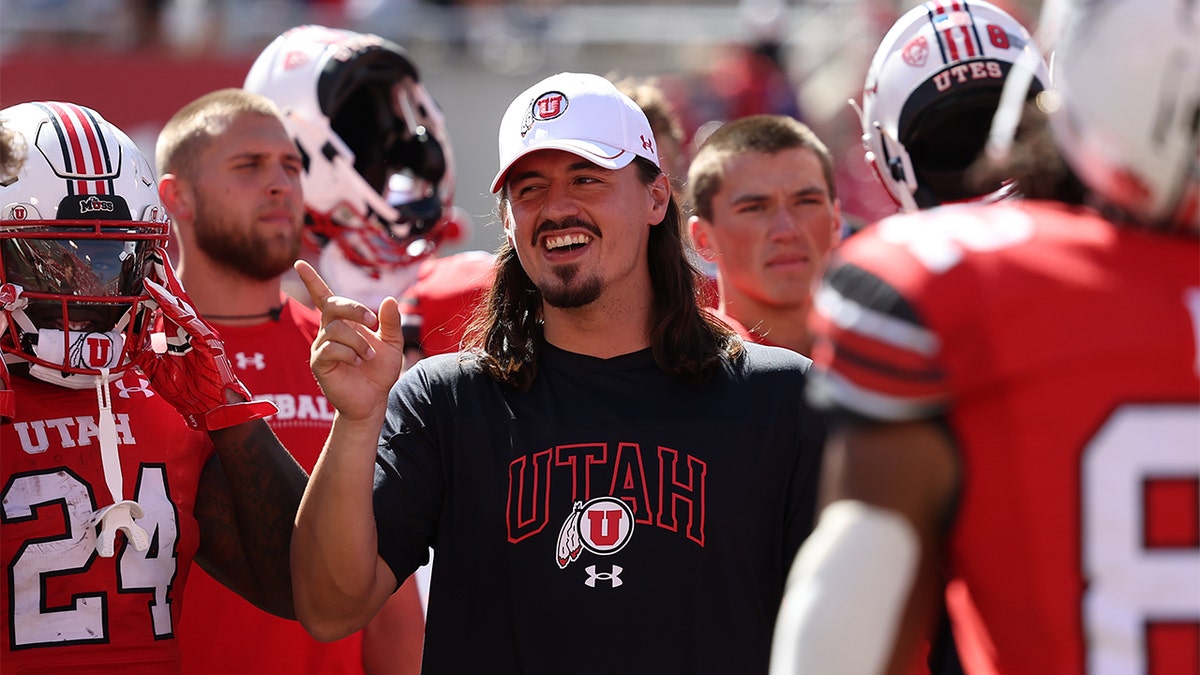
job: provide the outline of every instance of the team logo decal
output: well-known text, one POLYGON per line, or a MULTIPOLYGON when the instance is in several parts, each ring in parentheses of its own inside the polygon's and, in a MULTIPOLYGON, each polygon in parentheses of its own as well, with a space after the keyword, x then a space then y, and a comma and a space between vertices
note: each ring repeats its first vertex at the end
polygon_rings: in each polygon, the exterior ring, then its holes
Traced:
POLYGON ((902 52, 902 59, 911 66, 918 67, 925 65, 929 54, 929 46, 927 40, 922 36, 917 36, 906 44, 902 52))
POLYGON ((598 555, 611 555, 621 550, 630 540, 635 524, 633 512, 624 500, 606 496, 593 499, 585 503, 576 501, 571 512, 560 530, 556 551, 556 559, 560 568, 564 568, 572 561, 576 560, 584 549, 598 555))
POLYGON ((521 129, 521 134, 523 138, 537 121, 549 121, 562 115, 567 108, 569 102, 566 96, 560 92, 552 91, 543 94, 533 101, 524 118, 521 129))
POLYGON ((1006 70, 999 62, 992 60, 976 60, 969 63, 960 64, 949 67, 934 75, 932 80, 938 92, 943 92, 954 86, 978 80, 1002 80, 1005 76, 1006 70))
POLYGON ((80 214, 100 211, 107 212, 111 212, 115 209, 112 201, 105 200, 93 195, 81 200, 80 205, 80 214))
POLYGON ((99 368, 111 366, 114 359, 114 342, 111 336, 105 333, 85 333, 74 345, 75 356, 73 366, 88 368, 99 368))
POLYGON ((9 211, 10 219, 13 220, 25 220, 28 216, 28 212, 25 206, 21 204, 18 204, 11 207, 9 211))
POLYGON ((285 54, 283 59, 282 70, 286 71, 295 69, 304 65, 310 60, 308 55, 302 51, 296 50, 291 50, 285 54))

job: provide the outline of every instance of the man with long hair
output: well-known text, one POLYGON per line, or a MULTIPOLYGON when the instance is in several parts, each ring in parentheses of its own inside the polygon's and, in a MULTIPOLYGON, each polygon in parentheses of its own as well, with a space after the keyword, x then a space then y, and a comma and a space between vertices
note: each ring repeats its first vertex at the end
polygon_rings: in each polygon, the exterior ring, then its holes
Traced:
POLYGON ((430 672, 549 673, 563 672, 765 673, 772 627, 790 557, 810 530, 822 427, 802 403, 806 358, 785 349, 743 343, 727 326, 712 319, 696 302, 697 273, 685 250, 681 214, 660 164, 647 116, 608 80, 591 74, 561 73, 538 83, 515 98, 499 126, 500 169, 493 183, 505 232, 492 287, 469 332, 464 353, 423 358, 398 381, 403 345, 396 302, 387 298, 376 311, 332 294, 310 266, 297 264, 323 320, 310 363, 336 413, 332 432, 298 515, 293 561, 300 620, 319 639, 335 639, 364 625, 408 574, 435 548, 423 666, 430 672))

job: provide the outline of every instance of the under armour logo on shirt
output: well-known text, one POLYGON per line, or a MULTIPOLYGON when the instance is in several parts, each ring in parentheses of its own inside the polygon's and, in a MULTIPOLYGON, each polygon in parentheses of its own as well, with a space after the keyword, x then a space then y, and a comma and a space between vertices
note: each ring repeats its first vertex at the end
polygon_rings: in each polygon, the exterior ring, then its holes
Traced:
POLYGON ((261 370, 265 369, 265 358, 263 354, 256 352, 252 356, 248 356, 243 352, 236 352, 235 357, 237 368, 245 371, 251 367, 257 370, 261 370))
POLYGON ((610 572, 596 572, 596 565, 590 565, 585 568, 590 577, 584 583, 589 587, 594 588, 598 580, 610 582, 613 588, 618 587, 624 583, 619 576, 623 569, 621 566, 613 565, 610 572))

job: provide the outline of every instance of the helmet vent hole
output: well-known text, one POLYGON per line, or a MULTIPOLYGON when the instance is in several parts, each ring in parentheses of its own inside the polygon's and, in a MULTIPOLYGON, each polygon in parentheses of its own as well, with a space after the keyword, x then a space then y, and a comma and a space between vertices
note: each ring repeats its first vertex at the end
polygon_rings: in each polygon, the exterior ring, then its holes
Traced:
POLYGON ((334 158, 338 156, 339 154, 338 150, 330 142, 326 142, 321 149, 322 154, 326 160, 332 162, 334 158))

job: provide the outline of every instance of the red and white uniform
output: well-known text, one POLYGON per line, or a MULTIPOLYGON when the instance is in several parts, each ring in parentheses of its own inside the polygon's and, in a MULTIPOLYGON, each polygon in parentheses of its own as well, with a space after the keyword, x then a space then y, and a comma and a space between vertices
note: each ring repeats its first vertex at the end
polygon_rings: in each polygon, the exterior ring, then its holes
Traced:
POLYGON ((13 377, 17 413, 11 422, 0 425, 0 505, 0 557, 7 573, 3 586, 0 661, 4 673, 109 672, 126 674, 179 672, 180 660, 177 639, 182 594, 200 538, 193 511, 201 469, 214 451, 207 434, 190 430, 172 406, 150 390, 148 380, 136 370, 111 383, 111 404, 118 436, 125 498, 138 501, 146 515, 137 521, 151 537, 150 549, 140 553, 118 536, 115 556, 107 558, 97 555, 94 512, 114 502, 104 477, 98 438, 99 406, 95 389, 72 390, 21 376, 13 377))
POLYGON ((1087 210, 1040 202, 1010 202, 981 208, 953 207, 886 219, 843 243, 817 297, 814 400, 869 419, 897 421, 945 416, 961 457, 960 490, 947 553, 951 578, 947 598, 963 663, 969 673, 1149 673, 1153 675, 1196 673, 1200 667, 1200 388, 1197 335, 1200 324, 1200 240, 1113 226, 1087 210))
MULTIPOLYGON (((332 643, 321 643, 309 636, 298 622, 275 617, 253 606, 198 568, 189 586, 181 634, 185 674, 206 675, 223 672, 317 674, 363 673, 361 632, 332 643)), ((279 319, 250 326, 216 325, 235 373, 257 399, 270 399, 280 411, 267 419, 275 434, 303 468, 311 473, 331 426, 334 410, 320 390, 308 366, 311 345, 319 328, 320 317, 315 311, 290 298, 286 300, 279 319)))
POLYGON ((422 354, 426 356, 459 351, 461 340, 467 323, 477 305, 484 301, 492 284, 494 255, 481 251, 468 251, 443 257, 430 258, 420 263, 418 280, 407 290, 401 300, 402 319, 406 327, 406 335, 415 327, 422 354))

